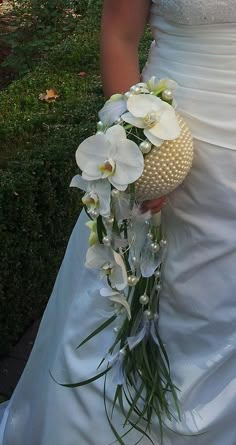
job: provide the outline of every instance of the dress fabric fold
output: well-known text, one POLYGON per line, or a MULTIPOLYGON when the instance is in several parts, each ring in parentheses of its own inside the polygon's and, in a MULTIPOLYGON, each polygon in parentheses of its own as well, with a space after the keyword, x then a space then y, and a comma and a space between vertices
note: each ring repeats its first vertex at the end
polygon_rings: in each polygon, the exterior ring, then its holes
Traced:
MULTIPOLYGON (((236 399, 236 178, 236 23, 211 23, 212 17, 201 24, 180 23, 168 19, 168 10, 173 12, 175 0, 153 2, 150 20, 154 38, 143 74, 144 81, 152 76, 169 77, 177 82, 176 98, 178 109, 188 123, 194 136, 195 152, 193 166, 184 183, 168 197, 163 216, 168 244, 168 251, 164 266, 160 308, 160 332, 169 356, 173 381, 180 390, 179 394, 182 422, 166 422, 163 445, 236 445, 235 419, 236 399)), ((87 386, 74 389, 65 388, 54 382, 49 371, 59 383, 73 383, 92 376, 114 338, 113 324, 79 351, 75 347, 103 321, 106 302, 98 293, 104 284, 98 274, 83 267, 87 248, 88 230, 85 226, 86 215, 82 212, 72 234, 51 296, 42 320, 34 347, 21 379, 4 411, 0 428, 0 445, 109 445, 116 440, 106 419, 103 401, 103 381, 99 380, 87 386)), ((158 423, 154 420, 150 434, 155 444, 160 445, 158 423)), ((141 438, 138 432, 133 431, 124 438, 127 445, 133 445, 141 438)), ((116 428, 122 432, 123 416, 117 408, 113 417, 116 428)), ((111 409, 114 387, 110 379, 107 394, 108 409, 111 409)), ((217 20, 220 19, 219 0, 209 0, 217 10, 217 20)), ((180 0, 180 6, 186 4, 191 12, 190 0, 180 0)), ((147 445, 147 438, 142 438, 139 445, 147 445)))

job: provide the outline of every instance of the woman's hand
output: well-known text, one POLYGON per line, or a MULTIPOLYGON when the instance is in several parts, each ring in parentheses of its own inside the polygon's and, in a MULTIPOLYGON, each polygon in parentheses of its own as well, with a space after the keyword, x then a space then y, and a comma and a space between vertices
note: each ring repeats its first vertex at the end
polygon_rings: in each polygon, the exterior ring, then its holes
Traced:
POLYGON ((158 213, 160 211, 166 200, 166 196, 158 198, 157 199, 149 200, 144 201, 141 205, 141 211, 144 213, 148 211, 151 211, 152 214, 158 213))

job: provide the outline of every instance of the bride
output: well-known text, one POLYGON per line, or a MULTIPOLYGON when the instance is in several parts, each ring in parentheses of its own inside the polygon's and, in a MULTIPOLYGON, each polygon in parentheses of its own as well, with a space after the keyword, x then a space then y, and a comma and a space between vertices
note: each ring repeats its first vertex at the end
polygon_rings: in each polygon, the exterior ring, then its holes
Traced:
MULTIPOLYGON (((139 81, 138 44, 146 23, 149 18, 154 38, 142 76, 144 81, 154 75, 173 79, 179 84, 175 94, 179 110, 189 125, 194 136, 195 152, 193 167, 184 184, 169 196, 163 210, 169 248, 165 263, 160 312, 160 331, 169 356, 173 380, 180 389, 181 422, 172 423, 164 432, 164 445, 235 445, 236 377, 236 182, 236 11, 234 0, 208 0, 199 2, 192 0, 105 0, 103 10, 101 48, 103 86, 107 97, 118 91, 123 92, 139 81)), ((92 375, 113 337, 113 327, 104 331, 79 352, 76 348, 80 340, 90 333, 100 322, 101 301, 98 296, 101 285, 99 276, 84 267, 84 259, 87 248, 87 230, 84 226, 87 217, 82 214, 71 236, 63 263, 42 321, 34 347, 22 377, 3 413, 0 429, 0 445, 107 445, 116 441, 104 414, 102 378, 82 388, 65 388, 52 381, 49 369, 59 382, 77 382, 92 375)), ((140 437, 138 431, 131 431, 123 440, 129 445, 137 443, 140 437)), ((144 208, 157 212, 162 204, 162 199, 144 203, 144 208)), ((158 422, 153 421, 150 435, 155 444, 159 444, 158 422)), ((122 416, 117 408, 113 417, 116 428, 122 432, 122 416)), ((110 382, 107 398, 109 402, 113 389, 110 382)), ((139 444, 146 445, 148 440, 144 437, 139 444)))

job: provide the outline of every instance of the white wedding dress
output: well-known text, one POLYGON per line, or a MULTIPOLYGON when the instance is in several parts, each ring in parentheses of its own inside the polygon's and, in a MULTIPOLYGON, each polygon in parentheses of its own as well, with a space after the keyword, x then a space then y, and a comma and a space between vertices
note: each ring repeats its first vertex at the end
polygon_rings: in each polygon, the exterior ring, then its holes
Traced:
MULTIPOLYGON (((193 167, 184 184, 169 197, 164 213, 168 242, 168 255, 164 266, 160 324, 161 335, 169 355, 173 380, 180 389, 180 403, 183 422, 170 425, 174 432, 166 427, 163 445, 236 445, 235 415, 236 409, 236 160, 236 0, 155 0, 152 6, 150 20, 155 40, 151 48, 143 76, 144 80, 154 75, 171 78, 179 82, 176 97, 180 111, 188 122, 195 139, 195 155, 193 167)), ((103 401, 103 381, 99 380, 83 388, 69 389, 56 385, 49 373, 49 369, 58 382, 73 383, 93 375, 100 361, 114 337, 113 325, 79 351, 75 349, 80 341, 104 320, 100 309, 107 304, 98 294, 102 284, 98 275, 83 267, 87 246, 88 230, 84 225, 86 217, 82 214, 71 236, 63 263, 42 321, 34 347, 22 377, 2 415, 0 430, 0 445, 107 445, 116 441, 105 416, 103 401)), ((135 444, 141 435, 134 431, 124 438, 128 445, 135 444)), ((117 428, 121 431, 123 418, 117 409, 112 417, 117 428)), ((159 444, 158 425, 154 421, 151 436, 155 444, 159 444)), ((114 388, 110 381, 107 397, 111 398, 114 388)), ((148 440, 144 437, 139 445, 148 445, 148 440)))

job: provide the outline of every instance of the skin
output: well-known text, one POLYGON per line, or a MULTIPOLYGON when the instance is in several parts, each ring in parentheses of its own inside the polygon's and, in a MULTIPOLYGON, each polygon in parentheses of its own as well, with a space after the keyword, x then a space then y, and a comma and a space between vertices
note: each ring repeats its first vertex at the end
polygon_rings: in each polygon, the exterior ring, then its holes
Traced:
MULTIPOLYGON (((139 42, 143 34, 149 15, 151 0, 113 0, 104 0, 103 5, 103 11, 101 23, 101 40, 100 44, 101 52, 101 74, 104 93, 107 98, 113 94, 118 93, 123 93, 129 90, 130 86, 139 82, 140 80, 138 49, 139 42)), ((150 210, 153 214, 159 212, 165 201, 165 197, 143 202, 142 207, 143 212, 150 210)))

